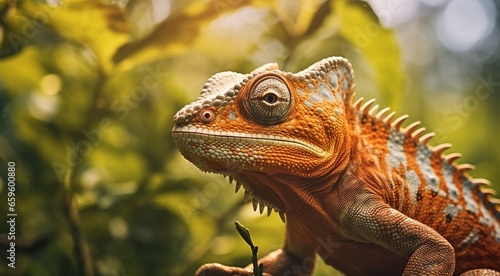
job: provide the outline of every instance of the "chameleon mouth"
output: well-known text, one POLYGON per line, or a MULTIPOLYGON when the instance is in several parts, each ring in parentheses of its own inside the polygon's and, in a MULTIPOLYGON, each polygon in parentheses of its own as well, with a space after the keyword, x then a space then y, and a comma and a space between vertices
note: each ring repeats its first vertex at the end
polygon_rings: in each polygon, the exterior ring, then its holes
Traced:
POLYGON ((319 156, 324 156, 327 152, 318 146, 308 143, 298 139, 279 136, 277 135, 257 134, 223 131, 217 131, 191 126, 175 126, 172 131, 174 139, 188 139, 186 138, 206 140, 217 142, 243 142, 249 144, 264 146, 270 146, 291 147, 301 149, 315 154, 319 156))

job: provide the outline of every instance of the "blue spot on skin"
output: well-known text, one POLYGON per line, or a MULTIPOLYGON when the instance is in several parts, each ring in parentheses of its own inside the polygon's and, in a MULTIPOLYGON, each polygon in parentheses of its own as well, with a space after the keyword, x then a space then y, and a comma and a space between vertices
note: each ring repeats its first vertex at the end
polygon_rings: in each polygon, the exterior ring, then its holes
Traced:
POLYGON ((307 107, 312 108, 313 106, 312 102, 309 100, 305 100, 304 103, 307 107))
POLYGON ((323 98, 317 94, 313 93, 311 93, 310 95, 309 93, 309 98, 314 102, 322 102, 323 98))
POLYGON ((321 82, 320 82, 318 86, 318 91, 321 97, 322 96, 325 100, 329 101, 333 101, 334 99, 334 97, 331 90, 330 89, 325 83, 321 82))
POLYGON ((236 113, 235 115, 234 111, 230 110, 229 113, 228 117, 230 121, 234 121, 236 118, 236 113))
POLYGON ((336 74, 332 71, 331 70, 328 74, 328 82, 334 89, 337 88, 338 82, 338 78, 336 74))
POLYGON ((462 184, 462 191, 464 199, 465 199, 466 205, 465 209, 472 212, 475 214, 479 213, 478 212, 478 207, 473 196, 472 192, 475 186, 474 185, 470 180, 464 177, 463 176, 461 180, 462 184))
POLYGON ((342 83, 342 90, 345 90, 343 91, 347 90, 348 86, 348 80, 346 79, 344 79, 342 83))
POLYGON ((444 209, 444 215, 450 219, 450 221, 454 219, 463 209, 462 206, 458 205, 450 204, 444 209))

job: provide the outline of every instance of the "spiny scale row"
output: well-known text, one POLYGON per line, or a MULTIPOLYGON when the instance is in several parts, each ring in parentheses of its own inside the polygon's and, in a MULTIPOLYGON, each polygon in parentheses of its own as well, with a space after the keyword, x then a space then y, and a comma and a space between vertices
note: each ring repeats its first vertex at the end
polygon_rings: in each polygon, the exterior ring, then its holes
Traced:
MULTIPOLYGON (((357 110, 364 114, 368 115, 398 131, 403 131, 407 137, 409 136, 416 141, 430 148, 434 152, 441 155, 445 151, 452 147, 450 143, 445 143, 432 147, 427 142, 436 135, 433 131, 422 136, 422 132, 426 131, 424 127, 418 128, 422 122, 419 121, 413 122, 403 129, 400 127, 409 116, 406 114, 401 116, 394 120, 395 112, 386 113, 391 109, 387 107, 379 111, 378 112, 379 105, 371 106, 375 103, 375 99, 368 100, 362 105, 364 98, 360 97, 355 103, 354 100, 355 93, 352 97, 352 106, 357 110)), ((491 187, 491 183, 485 179, 477 178, 470 181, 477 186, 481 193, 486 195, 488 201, 494 205, 496 212, 500 212, 500 199, 494 198, 496 191, 487 187, 491 187)), ((475 166, 471 164, 456 164, 455 161, 462 156, 460 153, 453 153, 443 156, 443 159, 454 166, 457 171, 464 173, 475 169, 475 166)))
MULTIPOLYGON (((370 109, 376 99, 371 99, 361 106, 364 98, 362 97, 352 104, 355 109, 380 121, 389 126, 393 129, 404 132, 406 136, 409 136, 416 141, 430 147, 428 144, 429 140, 436 135, 433 131, 422 136, 422 132, 426 131, 424 127, 418 128, 421 123, 421 121, 415 121, 402 130, 401 125, 410 117, 406 114, 401 116, 394 120, 395 112, 393 111, 387 115, 386 115, 390 108, 385 108, 378 112, 379 104, 370 109)), ((439 154, 452 147, 450 143, 444 143, 437 146, 432 147, 433 151, 439 154)), ((443 157, 451 162, 462 156, 458 153, 454 153, 443 157)), ((469 164, 456 165, 459 166, 464 165, 462 170, 468 170, 469 167, 475 168, 469 164)))
POLYGON ((339 74, 343 75, 345 78, 352 79, 354 75, 352 67, 348 60, 344 58, 340 57, 332 57, 330 58, 326 58, 295 74, 289 73, 285 73, 284 76, 289 80, 307 83, 310 82, 315 82, 319 79, 326 79, 329 71, 335 70, 339 74))
MULTIPOLYGON (((240 190, 243 185, 244 189, 244 201, 247 202, 251 199, 252 200, 253 210, 256 211, 259 209, 260 214, 264 214, 264 210, 267 206, 267 216, 270 216, 273 210, 277 213, 279 214, 281 220, 282 220, 284 224, 286 221, 285 213, 282 211, 277 207, 273 205, 268 202, 262 200, 253 194, 250 187, 246 185, 234 180, 233 177, 229 176, 229 184, 233 184, 233 180, 235 183, 235 193, 236 193, 240 190)), ((224 175, 222 175, 226 178, 228 176, 224 175)))

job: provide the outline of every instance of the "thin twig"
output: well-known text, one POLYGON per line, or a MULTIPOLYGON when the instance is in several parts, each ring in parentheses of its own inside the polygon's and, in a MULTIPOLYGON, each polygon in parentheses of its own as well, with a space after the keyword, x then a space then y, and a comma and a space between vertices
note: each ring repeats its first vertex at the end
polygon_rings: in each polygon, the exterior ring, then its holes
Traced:
POLYGON ((253 243, 250 232, 247 228, 237 221, 236 220, 235 225, 236 229, 240 235, 250 247, 252 252, 252 256, 253 272, 254 276, 262 276, 263 274, 263 264, 258 264, 258 246, 255 246, 253 243))
POLYGON ((93 263, 89 247, 80 224, 79 210, 74 198, 74 194, 79 182, 77 172, 83 159, 80 144, 84 139, 83 131, 90 126, 91 120, 96 106, 96 102, 103 89, 106 80, 106 76, 103 72, 99 72, 99 76, 93 95, 92 105, 91 106, 86 120, 81 131, 76 136, 76 154, 75 166, 70 170, 65 180, 66 192, 64 200, 64 206, 70 227, 71 234, 75 245, 75 253, 79 269, 84 276, 94 276, 93 263))

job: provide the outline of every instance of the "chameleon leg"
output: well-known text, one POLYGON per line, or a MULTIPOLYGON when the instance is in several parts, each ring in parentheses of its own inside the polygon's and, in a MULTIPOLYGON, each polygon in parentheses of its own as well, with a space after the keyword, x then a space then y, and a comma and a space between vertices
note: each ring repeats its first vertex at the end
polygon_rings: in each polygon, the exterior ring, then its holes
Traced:
POLYGON ((387 205, 373 199, 369 197, 361 197, 360 200, 352 204, 349 211, 343 218, 344 228, 351 230, 351 238, 358 240, 364 240, 378 244, 398 254, 409 258, 408 262, 404 270, 403 275, 452 275, 455 268, 455 256, 453 247, 441 235, 431 228, 419 222, 408 217, 387 205))

